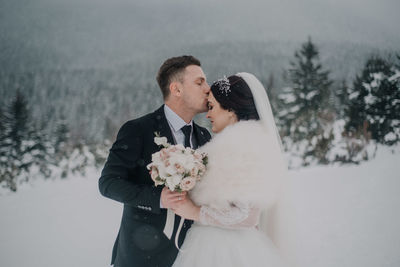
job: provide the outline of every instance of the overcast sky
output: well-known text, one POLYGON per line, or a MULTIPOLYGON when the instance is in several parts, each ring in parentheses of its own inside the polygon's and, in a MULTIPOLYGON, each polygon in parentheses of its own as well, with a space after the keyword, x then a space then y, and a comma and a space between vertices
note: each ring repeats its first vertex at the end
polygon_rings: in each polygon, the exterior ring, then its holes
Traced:
POLYGON ((400 0, 268 0, 249 0, 245 1, 229 0, 214 1, 210 0, 193 1, 185 0, 50 0, 0 0, 0 59, 9 59, 4 62, 23 60, 29 57, 59 57, 66 61, 90 60, 98 57, 112 58, 118 61, 141 54, 162 53, 170 53, 176 48, 227 41, 260 42, 303 42, 309 35, 318 42, 349 43, 368 45, 384 49, 400 49, 400 21, 398 13, 400 6, 400 0))

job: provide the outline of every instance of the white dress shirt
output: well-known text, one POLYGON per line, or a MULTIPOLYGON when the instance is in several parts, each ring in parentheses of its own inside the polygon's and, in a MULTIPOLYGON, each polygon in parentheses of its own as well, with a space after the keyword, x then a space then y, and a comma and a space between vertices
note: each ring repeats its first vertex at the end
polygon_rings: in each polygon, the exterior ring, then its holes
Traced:
POLYGON ((165 104, 164 106, 164 110, 166 118, 171 129, 172 134, 175 140, 176 144, 180 144, 184 145, 185 136, 181 128, 187 125, 191 125, 192 127, 191 129, 190 140, 191 147, 193 148, 193 127, 193 121, 191 120, 189 124, 186 124, 186 122, 170 108, 165 104))

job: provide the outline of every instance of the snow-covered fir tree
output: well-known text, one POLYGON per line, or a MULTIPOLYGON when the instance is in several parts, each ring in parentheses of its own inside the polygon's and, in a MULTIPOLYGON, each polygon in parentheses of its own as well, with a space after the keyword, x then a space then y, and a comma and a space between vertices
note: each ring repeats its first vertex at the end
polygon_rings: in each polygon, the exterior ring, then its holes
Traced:
POLYGON ((349 87, 346 81, 347 80, 342 80, 339 84, 335 86, 334 92, 334 96, 335 100, 334 101, 334 105, 335 113, 337 117, 337 119, 344 119, 346 116, 349 103, 349 87))
POLYGON ((17 178, 22 171, 27 171, 32 163, 32 158, 26 154, 32 148, 31 129, 29 123, 29 114, 26 100, 18 89, 15 98, 10 106, 8 111, 5 112, 3 122, 4 131, 3 132, 2 153, 5 161, 5 165, 1 172, 0 182, 4 186, 11 189, 13 191, 15 191, 17 187, 17 178))
POLYGON ((0 174, 0 184, 5 187, 15 192, 19 183, 28 181, 32 175, 32 171, 31 167, 37 167, 39 172, 46 177, 50 174, 47 165, 49 158, 47 152, 47 147, 44 135, 37 130, 30 114, 27 101, 21 92, 17 90, 16 95, 11 104, 2 117, 1 151, 1 162, 2 166, 0 174))
POLYGON ((5 122, 5 115, 3 110, 1 106, 0 109, 0 184, 5 183, 6 175, 5 175, 7 168, 7 152, 8 148, 6 144, 5 122))
POLYGON ((400 139, 400 70, 396 65, 389 61, 378 56, 372 56, 366 63, 360 75, 356 77, 351 90, 348 112, 348 120, 345 127, 346 131, 350 137, 358 137, 364 134, 364 138, 370 138, 374 140, 378 143, 390 145, 397 143, 400 139))
POLYGON ((330 106, 330 93, 332 82, 329 78, 329 71, 324 71, 320 62, 318 49, 310 38, 302 45, 300 50, 295 52, 295 61, 290 62, 290 67, 286 73, 286 80, 290 82, 291 86, 284 88, 279 97, 283 104, 278 115, 280 126, 283 131, 285 147, 292 153, 302 157, 302 165, 308 165, 313 162, 323 163, 327 163, 326 154, 330 147, 330 142, 333 137, 332 130, 332 122, 334 119, 334 115, 330 106))

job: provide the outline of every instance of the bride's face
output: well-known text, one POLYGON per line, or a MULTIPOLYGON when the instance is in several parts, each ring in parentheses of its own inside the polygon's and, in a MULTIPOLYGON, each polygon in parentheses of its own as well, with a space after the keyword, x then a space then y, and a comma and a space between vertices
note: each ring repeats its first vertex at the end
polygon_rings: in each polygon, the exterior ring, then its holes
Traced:
POLYGON ((210 92, 208 98, 208 111, 206 117, 211 120, 212 126, 212 132, 217 133, 221 131, 227 126, 236 122, 237 122, 237 117, 235 113, 234 112, 223 109, 214 97, 211 91, 210 92))

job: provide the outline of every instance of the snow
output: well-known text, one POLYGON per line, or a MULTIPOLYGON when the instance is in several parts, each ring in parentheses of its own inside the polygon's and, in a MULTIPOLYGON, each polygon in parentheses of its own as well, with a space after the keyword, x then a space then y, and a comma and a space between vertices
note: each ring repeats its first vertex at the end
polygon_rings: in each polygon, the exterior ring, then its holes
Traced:
POLYGON ((390 82, 400 79, 400 70, 396 69, 395 70, 395 74, 388 79, 390 82))
POLYGON ((350 93, 349 98, 349 100, 352 100, 358 97, 359 93, 360 92, 357 91, 350 93))
POLYGON ((384 140, 387 142, 394 141, 397 139, 397 135, 395 133, 391 132, 389 133, 384 136, 384 140))
POLYGON ((299 221, 296 240, 300 241, 296 248, 299 266, 347 267, 354 266, 372 267, 383 266, 400 266, 400 233, 398 229, 400 222, 400 180, 399 153, 392 155, 390 151, 380 148, 376 159, 358 166, 338 167, 315 167, 296 171, 293 176, 296 199, 296 217, 299 221))
POLYGON ((71 177, 67 179, 40 181, 35 181, 33 186, 25 185, 16 193, 2 193, 0 203, 1 218, 0 223, 0 266, 33 267, 93 266, 106 266, 110 261, 113 242, 117 234, 121 217, 122 206, 101 196, 98 192, 97 179, 100 175, 99 171, 93 170, 87 173, 87 177, 71 177))
POLYGON ((295 95, 293 93, 293 88, 289 87, 285 87, 282 89, 282 93, 278 96, 281 101, 286 104, 293 103, 296 99, 295 95))
POLYGON ((373 94, 367 94, 369 95, 365 96, 365 99, 364 97, 366 105, 371 105, 377 102, 379 99, 378 97, 371 95, 373 94))
POLYGON ((305 98, 307 100, 312 100, 315 96, 319 94, 319 90, 316 90, 312 91, 308 93, 307 94, 305 98))
MULTIPOLYGON (((355 166, 310 167, 291 171, 296 207, 296 256, 299 267, 369 267, 400 266, 400 232, 398 228, 400 224, 400 177, 399 150, 394 155, 389 148, 380 147, 374 160, 355 166)), ((74 176, 67 179, 51 180, 36 180, 21 187, 17 193, 7 193, 2 191, 0 195, 0 209, 1 213, 0 226, 0 266, 15 267, 65 267, 78 266, 93 267, 108 266, 110 260, 113 243, 118 231, 122 210, 121 204, 103 197, 98 193, 97 180, 100 174, 98 170, 92 169, 83 177, 74 176)))

